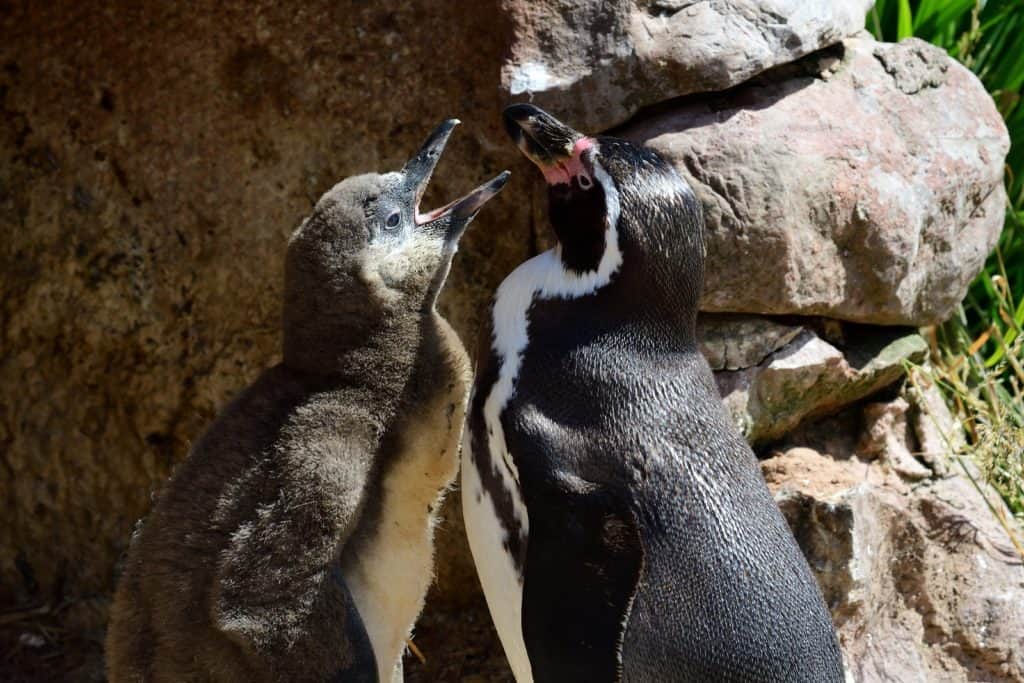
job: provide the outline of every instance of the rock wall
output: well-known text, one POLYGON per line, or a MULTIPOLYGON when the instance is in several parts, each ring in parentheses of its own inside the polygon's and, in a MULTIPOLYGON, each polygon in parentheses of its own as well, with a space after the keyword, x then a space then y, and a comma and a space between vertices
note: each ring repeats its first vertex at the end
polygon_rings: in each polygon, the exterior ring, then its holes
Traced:
MULTIPOLYGON (((744 433, 770 457, 764 466, 829 596, 852 671, 866 682, 899 670, 906 680, 1024 680, 1019 655, 1005 651, 1020 623, 967 619, 949 596, 971 556, 932 538, 947 523, 935 500, 969 498, 954 470, 943 470, 945 441, 898 441, 899 408, 892 408, 905 361, 921 361, 928 349, 914 328, 948 316, 995 241, 1002 219, 1002 161, 1009 145, 1001 119, 975 77, 945 55, 915 40, 887 46, 858 35, 868 2, 577 0, 367 3, 315 1, 287 7, 264 1, 194 5, 56 2, 0 4, 0 254, 4 276, 0 284, 0 498, 8 503, 0 533, 0 612, 23 610, 0 622, 0 647, 12 633, 19 653, 80 644, 93 658, 51 657, 42 669, 71 680, 95 680, 107 597, 133 524, 199 432, 233 394, 278 358, 281 269, 285 240, 319 195, 346 174, 399 166, 439 119, 463 119, 425 200, 442 202, 506 167, 514 179, 470 228, 441 305, 471 349, 485 301, 507 272, 546 243, 543 192, 500 128, 499 112, 509 100, 530 98, 583 129, 613 132, 655 146, 692 182, 708 217, 709 270, 701 334, 727 404, 744 433), (875 529, 892 559, 926 551, 927 605, 910 570, 882 580, 888 561, 866 559, 875 529), (865 644, 864 632, 898 621, 901 643, 926 642, 892 668, 895 648, 865 644), (64 635, 38 645, 30 623, 40 613, 64 635), (853 486, 862 466, 878 472, 878 492, 853 486), (821 425, 846 439, 840 446, 821 443, 821 425), (876 434, 874 445, 852 448, 861 433, 876 434), (903 610, 883 614, 892 595, 903 610), (983 644, 970 629, 996 633, 983 644)), ((428 661, 407 660, 408 680, 509 680, 464 546, 457 495, 451 498, 439 536, 438 578, 416 638, 428 661)), ((996 551, 1000 580, 971 582, 972 609, 999 616, 999 595, 1024 600, 1024 570, 996 551)), ((963 515, 994 539, 976 499, 963 515)))

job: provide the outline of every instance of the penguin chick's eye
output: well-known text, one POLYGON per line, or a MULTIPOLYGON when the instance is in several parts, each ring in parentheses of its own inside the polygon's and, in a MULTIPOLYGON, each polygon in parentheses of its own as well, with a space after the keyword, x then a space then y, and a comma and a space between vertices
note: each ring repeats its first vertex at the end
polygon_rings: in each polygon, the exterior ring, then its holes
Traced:
POLYGON ((589 176, 581 174, 577 177, 577 181, 581 189, 590 189, 593 185, 593 181, 589 176))
POLYGON ((398 227, 400 223, 401 218, 401 214, 399 211, 395 211, 386 218, 385 225, 388 229, 394 229, 398 227))

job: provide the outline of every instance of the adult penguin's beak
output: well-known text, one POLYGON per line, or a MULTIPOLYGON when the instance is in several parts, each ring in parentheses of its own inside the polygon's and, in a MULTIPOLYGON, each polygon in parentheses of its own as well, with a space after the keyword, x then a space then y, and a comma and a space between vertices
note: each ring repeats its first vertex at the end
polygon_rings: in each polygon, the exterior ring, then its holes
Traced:
POLYGON ((541 109, 529 104, 522 103, 509 106, 504 110, 503 115, 506 130, 521 152, 541 170, 550 185, 570 183, 575 176, 588 175, 580 159, 583 152, 595 144, 593 139, 571 128, 541 109))

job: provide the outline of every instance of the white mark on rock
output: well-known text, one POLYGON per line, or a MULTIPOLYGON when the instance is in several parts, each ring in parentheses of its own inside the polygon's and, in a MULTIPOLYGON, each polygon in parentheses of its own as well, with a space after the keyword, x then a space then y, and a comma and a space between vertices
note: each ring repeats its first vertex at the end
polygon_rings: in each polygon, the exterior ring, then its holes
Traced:
POLYGON ((526 62, 512 67, 509 85, 510 94, 514 96, 525 93, 543 92, 549 88, 555 80, 552 76, 546 65, 536 62, 526 62))

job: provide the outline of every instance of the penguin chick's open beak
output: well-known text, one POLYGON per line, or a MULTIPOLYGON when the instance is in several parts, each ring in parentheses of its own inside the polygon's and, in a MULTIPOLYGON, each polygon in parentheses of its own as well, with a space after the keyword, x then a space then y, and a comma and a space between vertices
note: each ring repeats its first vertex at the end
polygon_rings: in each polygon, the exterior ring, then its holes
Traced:
POLYGON ((418 153, 405 165, 402 172, 413 193, 415 222, 419 226, 434 222, 442 218, 452 217, 450 235, 455 238, 487 201, 498 193, 505 184, 510 174, 507 170, 480 186, 466 195, 443 206, 425 213, 420 212, 420 203, 429 181, 453 130, 461 122, 457 119, 448 119, 440 124, 431 134, 418 153))
POLYGON ((567 126, 546 112, 530 104, 521 103, 508 106, 503 113, 506 130, 521 152, 537 166, 551 185, 571 183, 573 178, 583 176, 592 181, 580 158, 584 151, 595 144, 594 140, 567 126))

